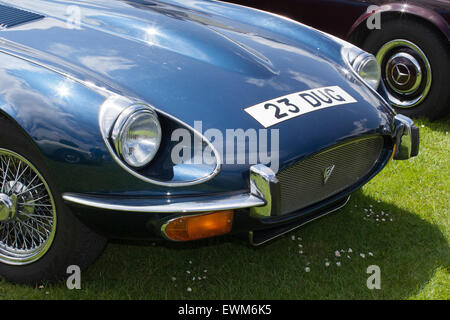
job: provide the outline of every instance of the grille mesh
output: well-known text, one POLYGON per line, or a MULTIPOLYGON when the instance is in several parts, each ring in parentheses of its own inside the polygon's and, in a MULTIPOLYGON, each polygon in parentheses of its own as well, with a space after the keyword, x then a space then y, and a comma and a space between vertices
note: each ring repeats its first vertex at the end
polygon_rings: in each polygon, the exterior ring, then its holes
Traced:
POLYGON ((384 140, 380 135, 372 137, 356 140, 327 150, 307 158, 280 172, 277 177, 280 182, 281 194, 281 214, 287 214, 301 209, 324 200, 360 182, 373 169, 383 150, 384 140), (326 183, 324 183, 324 171, 329 170, 334 166, 326 183))
POLYGON ((0 5, 0 28, 9 28, 20 24, 38 19, 43 18, 43 16, 41 15, 11 7, 10 6, 0 5))

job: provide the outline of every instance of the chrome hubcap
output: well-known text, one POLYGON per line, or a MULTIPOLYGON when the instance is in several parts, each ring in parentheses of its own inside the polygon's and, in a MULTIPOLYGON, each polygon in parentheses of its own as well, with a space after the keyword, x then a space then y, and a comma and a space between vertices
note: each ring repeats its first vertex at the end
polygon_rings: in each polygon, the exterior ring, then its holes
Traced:
POLYGON ((409 95, 414 94, 420 86, 422 79, 422 69, 418 61, 411 55, 407 53, 402 52, 396 54, 389 59, 386 64, 386 70, 385 70, 387 82, 391 89, 400 94, 409 95))
POLYGON ((0 222, 5 221, 9 219, 13 216, 14 210, 14 204, 12 200, 8 195, 4 194, 0 194, 0 222))
POLYGON ((410 41, 399 39, 388 42, 381 48, 377 54, 377 59, 382 68, 382 78, 386 85, 387 91, 392 104, 398 107, 407 108, 414 107, 423 101, 427 96, 431 88, 432 78, 431 67, 427 58, 421 49, 410 41))
POLYGON ((31 263, 38 260, 47 252, 51 245, 55 234, 56 226, 56 211, 53 197, 47 184, 41 175, 31 163, 21 156, 11 151, 0 148, 0 261, 7 264, 20 265, 31 263))

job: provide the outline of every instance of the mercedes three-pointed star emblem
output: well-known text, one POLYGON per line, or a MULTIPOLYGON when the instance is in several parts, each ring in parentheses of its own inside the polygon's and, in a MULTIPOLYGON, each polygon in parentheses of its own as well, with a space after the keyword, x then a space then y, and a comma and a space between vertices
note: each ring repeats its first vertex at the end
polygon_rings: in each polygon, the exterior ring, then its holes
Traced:
POLYGON ((406 65, 405 65, 401 63, 397 63, 393 68, 392 73, 392 77, 394 81, 397 85, 405 85, 410 79, 411 75, 409 70, 406 65))

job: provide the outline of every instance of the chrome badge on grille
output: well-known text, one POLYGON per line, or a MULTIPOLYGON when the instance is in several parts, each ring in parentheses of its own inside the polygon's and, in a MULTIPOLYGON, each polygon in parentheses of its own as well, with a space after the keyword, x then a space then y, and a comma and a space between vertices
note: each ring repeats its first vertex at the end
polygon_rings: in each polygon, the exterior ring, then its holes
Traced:
POLYGON ((323 175, 323 184, 326 184, 333 172, 335 168, 335 165, 332 165, 328 167, 324 170, 323 175))

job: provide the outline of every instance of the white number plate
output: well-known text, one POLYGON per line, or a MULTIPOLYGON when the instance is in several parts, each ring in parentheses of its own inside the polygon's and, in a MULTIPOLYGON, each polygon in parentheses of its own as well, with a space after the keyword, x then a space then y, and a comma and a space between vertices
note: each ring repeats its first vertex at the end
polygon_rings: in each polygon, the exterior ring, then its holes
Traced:
POLYGON ((326 87, 309 90, 291 94, 268 101, 246 108, 245 111, 266 128, 267 128, 276 124, 313 111, 321 109, 340 105, 353 103, 357 102, 354 98, 338 86, 329 86, 331 87, 326 87))

